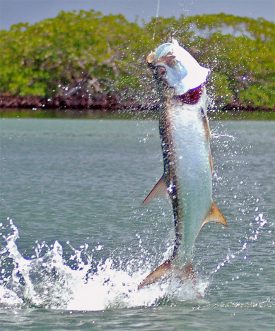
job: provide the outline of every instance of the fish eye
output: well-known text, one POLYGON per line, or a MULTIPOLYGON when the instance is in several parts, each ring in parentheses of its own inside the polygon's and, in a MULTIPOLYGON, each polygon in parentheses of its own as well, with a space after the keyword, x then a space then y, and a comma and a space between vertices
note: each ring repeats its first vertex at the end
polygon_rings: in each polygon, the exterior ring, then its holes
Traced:
POLYGON ((166 64, 171 67, 175 66, 176 62, 176 58, 175 56, 171 54, 172 55, 167 55, 166 60, 166 64))

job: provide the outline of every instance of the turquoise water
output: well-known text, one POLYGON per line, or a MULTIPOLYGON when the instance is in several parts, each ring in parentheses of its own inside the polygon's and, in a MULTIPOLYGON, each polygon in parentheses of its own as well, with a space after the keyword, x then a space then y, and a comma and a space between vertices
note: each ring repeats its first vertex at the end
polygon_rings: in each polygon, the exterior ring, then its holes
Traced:
POLYGON ((138 291, 137 286, 144 276, 169 256, 173 242, 173 224, 170 204, 164 199, 158 199, 146 208, 140 203, 162 173, 162 159, 158 134, 158 125, 156 121, 0 119, 1 154, 0 193, 0 330, 138 330, 194 330, 201 328, 208 330, 273 330, 275 326, 275 239, 273 222, 275 218, 275 122, 211 122, 213 134, 212 145, 215 165, 214 184, 214 198, 228 219, 229 227, 212 224, 205 226, 196 241, 194 266, 198 274, 197 283, 180 285, 174 278, 138 291))

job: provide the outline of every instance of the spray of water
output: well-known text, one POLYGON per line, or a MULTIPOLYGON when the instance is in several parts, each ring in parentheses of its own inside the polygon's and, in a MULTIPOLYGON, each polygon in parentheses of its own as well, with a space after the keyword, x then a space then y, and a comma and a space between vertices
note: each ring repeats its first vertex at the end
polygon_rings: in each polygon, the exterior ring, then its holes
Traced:
POLYGON ((95 268, 91 268, 93 255, 87 252, 87 245, 83 245, 80 249, 75 249, 68 242, 65 249, 71 249, 72 253, 68 260, 63 252, 64 247, 57 241, 50 245, 44 243, 36 243, 33 255, 29 258, 24 257, 18 248, 16 241, 19 237, 19 231, 11 219, 6 226, 1 225, 1 240, 3 244, 0 257, 0 307, 17 307, 21 308, 32 307, 41 307, 51 309, 76 310, 103 310, 107 309, 151 306, 160 304, 164 301, 182 301, 195 299, 203 296, 208 283, 199 279, 196 285, 188 282, 183 285, 176 279, 170 279, 141 290, 137 290, 138 285, 154 266, 146 264, 137 271, 133 271, 137 261, 131 261, 126 268, 115 267, 112 258, 98 261, 95 268), (74 261, 74 267, 69 266, 69 260, 74 261))
MULTIPOLYGON (((243 257, 249 249, 259 238, 267 222, 261 213, 255 219, 256 226, 246 238, 240 249, 234 252, 229 252, 225 258, 203 279, 198 276, 195 286, 192 281, 181 284, 178 279, 172 277, 160 283, 152 285, 141 290, 137 290, 137 286, 152 269, 152 265, 143 263, 137 272, 134 266, 139 262, 134 260, 129 262, 126 268, 116 267, 111 257, 104 260, 97 261, 96 268, 91 268, 94 257, 92 253, 88 253, 88 245, 83 245, 78 249, 73 248, 68 242, 65 248, 71 250, 70 258, 65 258, 62 245, 57 241, 51 245, 37 242, 34 248, 34 254, 29 258, 24 257, 18 248, 16 241, 19 237, 19 231, 11 219, 6 226, 1 223, 1 240, 3 246, 0 252, 0 307, 13 308, 41 307, 51 309, 96 311, 100 310, 138 307, 149 307, 170 302, 180 302, 190 300, 196 300, 204 298, 207 289, 216 274, 239 257, 243 257), (69 261, 74 261, 74 267, 69 266, 69 261)), ((169 255, 170 246, 164 256, 169 255)), ((94 251, 99 248, 95 247, 94 251)))
MULTIPOLYGON (((264 228, 267 224, 268 223, 266 219, 264 219, 263 214, 260 213, 255 219, 256 225, 256 227, 248 237, 247 235, 240 249, 235 252, 228 252, 228 253, 224 259, 220 262, 218 264, 215 269, 211 272, 211 276, 212 276, 228 264, 232 263, 234 259, 238 258, 240 256, 244 255, 244 259, 246 260, 246 256, 245 253, 252 245, 252 244, 258 240, 261 233, 264 228)), ((251 227, 254 224, 250 224, 251 227)))

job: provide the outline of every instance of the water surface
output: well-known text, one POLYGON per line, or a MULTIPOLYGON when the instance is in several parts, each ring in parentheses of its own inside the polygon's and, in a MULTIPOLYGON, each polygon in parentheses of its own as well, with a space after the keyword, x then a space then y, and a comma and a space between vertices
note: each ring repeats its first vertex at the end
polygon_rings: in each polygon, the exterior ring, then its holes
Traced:
POLYGON ((0 119, 1 154, 0 247, 0 326, 5 330, 31 329, 38 330, 52 329, 57 330, 136 330, 194 330, 200 327, 207 330, 224 329, 274 330, 275 324, 275 240, 273 223, 275 218, 275 122, 211 122, 213 132, 212 147, 215 162, 214 191, 215 200, 228 219, 228 229, 216 224, 206 225, 196 241, 194 265, 198 273, 198 281, 195 287, 190 284, 181 286, 174 280, 139 291, 135 289, 145 275, 169 256, 174 238, 171 207, 165 199, 156 200, 145 209, 140 203, 162 173, 162 159, 156 121, 112 120, 56 120, 0 119))

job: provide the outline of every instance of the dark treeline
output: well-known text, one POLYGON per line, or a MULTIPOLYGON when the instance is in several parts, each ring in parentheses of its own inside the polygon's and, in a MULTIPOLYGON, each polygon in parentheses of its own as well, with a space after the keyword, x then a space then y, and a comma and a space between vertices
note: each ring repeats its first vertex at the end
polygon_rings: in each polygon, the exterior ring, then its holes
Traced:
POLYGON ((121 15, 105 15, 92 11, 62 12, 54 19, 47 19, 32 25, 25 23, 13 25, 8 31, 4 30, 0 31, 0 101, 9 98, 40 97, 47 101, 47 105, 55 106, 51 100, 87 100, 88 106, 101 95, 114 96, 121 101, 130 99, 134 103, 153 104, 157 99, 154 83, 145 63, 145 56, 159 44, 165 42, 172 33, 179 41, 202 65, 211 68, 212 72, 209 83, 209 90, 218 107, 240 106, 244 109, 251 107, 257 108, 274 109, 274 84, 275 24, 263 19, 254 19, 223 14, 192 16, 176 18, 154 18, 148 23, 141 26, 136 23, 129 22, 121 15))

